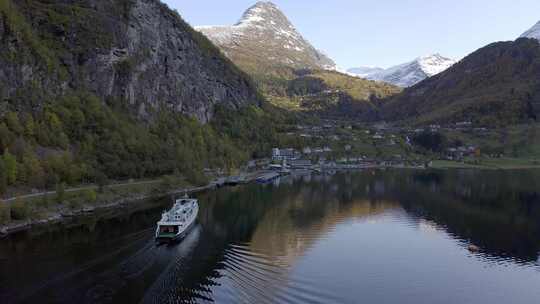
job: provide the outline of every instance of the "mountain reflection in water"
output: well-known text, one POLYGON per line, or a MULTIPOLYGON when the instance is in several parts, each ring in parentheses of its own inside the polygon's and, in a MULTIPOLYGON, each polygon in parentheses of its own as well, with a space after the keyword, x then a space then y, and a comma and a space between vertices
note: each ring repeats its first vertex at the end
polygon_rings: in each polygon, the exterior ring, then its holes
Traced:
POLYGON ((162 209, 168 207, 168 201, 156 202, 155 208, 112 219, 85 219, 88 223, 70 228, 16 235, 0 241, 0 302, 5 303, 19 302, 82 303, 183 303, 206 302, 229 303, 479 303, 535 303, 540 301, 540 277, 538 257, 540 250, 540 171, 404 171, 370 171, 329 175, 295 175, 268 185, 252 185, 218 190, 199 195, 201 207, 198 227, 179 245, 155 247, 152 237, 153 229, 162 209), (467 249, 470 243, 479 246, 480 252, 472 255, 467 249))

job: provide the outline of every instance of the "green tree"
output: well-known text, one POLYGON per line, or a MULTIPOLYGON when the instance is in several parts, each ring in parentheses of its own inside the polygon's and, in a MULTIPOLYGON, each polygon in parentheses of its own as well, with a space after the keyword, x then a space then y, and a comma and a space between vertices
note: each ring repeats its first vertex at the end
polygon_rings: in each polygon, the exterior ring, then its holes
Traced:
POLYGON ((0 224, 6 224, 10 222, 11 218, 11 211, 9 205, 8 205, 3 201, 0 198, 0 224))
POLYGON ((26 181, 30 186, 38 188, 43 188, 45 183, 45 175, 43 169, 39 160, 32 149, 27 149, 23 156, 23 160, 22 165, 24 169, 25 173, 26 181))
POLYGON ((1 124, 0 122, 0 151, 3 151, 7 149, 12 143, 15 139, 15 135, 11 132, 6 124, 2 122, 1 124))
POLYGON ((49 127, 55 135, 59 135, 62 131, 62 123, 58 116, 53 112, 49 111, 45 111, 45 118, 49 127))
POLYGON ((96 175, 96 183, 98 186, 98 191, 101 193, 103 193, 106 185, 108 184, 108 180, 106 175, 105 174, 101 172, 97 172, 96 175))
POLYGON ((64 201, 65 197, 65 183, 61 182, 62 183, 58 183, 56 189, 56 199, 58 203, 62 203, 64 201))
POLYGON ((413 143, 427 150, 435 152, 442 152, 446 144, 447 140, 443 134, 438 132, 425 131, 416 135, 412 139, 413 143))
POLYGON ((4 194, 6 192, 7 188, 7 179, 6 170, 3 159, 1 157, 0 160, 0 195, 4 194))
POLYGON ((45 195, 42 195, 39 203, 43 208, 48 208, 49 206, 49 199, 47 194, 43 194, 45 195))
POLYGON ((26 114, 24 120, 24 135, 28 138, 33 138, 35 135, 35 125, 33 117, 29 114, 26 114))
POLYGON ((35 131, 36 135, 36 139, 39 144, 43 146, 50 146, 52 141, 51 138, 51 133, 49 129, 45 123, 44 122, 43 122, 36 123, 37 126, 35 131))
POLYGON ((3 160, 6 174, 7 182, 8 185, 11 185, 15 183, 17 179, 17 177, 18 171, 17 173, 18 167, 17 162, 15 157, 9 153, 10 152, 6 149, 3 156, 3 160))
POLYGON ((16 220, 24 220, 28 218, 30 211, 29 206, 18 197, 15 201, 11 207, 11 219, 16 220))
POLYGON ((95 190, 91 189, 86 189, 88 190, 84 190, 82 195, 85 202, 88 203, 95 203, 97 199, 97 194, 95 190))
POLYGON ((5 119, 10 130, 11 130, 17 135, 23 135, 23 131, 24 131, 23 127, 20 122, 18 115, 14 112, 8 112, 5 117, 5 119))

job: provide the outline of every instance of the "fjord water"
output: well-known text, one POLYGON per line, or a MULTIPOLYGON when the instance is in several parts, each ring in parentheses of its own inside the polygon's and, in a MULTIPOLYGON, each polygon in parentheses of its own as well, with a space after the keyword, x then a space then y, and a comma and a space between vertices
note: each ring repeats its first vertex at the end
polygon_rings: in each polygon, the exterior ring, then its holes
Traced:
POLYGON ((540 303, 540 171, 419 171, 393 170, 319 175, 292 176, 270 185, 251 185, 214 191, 198 195, 201 206, 198 225, 181 244, 157 247, 153 241, 154 225, 163 209, 170 206, 170 200, 152 202, 154 207, 117 218, 86 218, 82 226, 21 234, 0 240, 0 303, 361 303, 540 303), (481 251, 473 253, 468 250, 470 243, 478 246, 481 251))

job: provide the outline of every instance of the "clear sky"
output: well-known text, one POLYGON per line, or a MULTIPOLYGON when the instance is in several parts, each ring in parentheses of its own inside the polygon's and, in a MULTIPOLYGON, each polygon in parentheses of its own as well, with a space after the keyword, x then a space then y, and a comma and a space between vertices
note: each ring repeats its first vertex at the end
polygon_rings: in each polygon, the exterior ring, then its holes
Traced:
MULTIPOLYGON (((297 0, 276 0, 272 1, 279 6, 306 39, 329 55, 342 69, 358 66, 375 66, 386 67, 411 60, 419 56, 435 53, 458 59, 494 41, 513 40, 540 20, 540 0, 297 0)), ((253 0, 161 0, 177 10, 190 25, 225 25, 234 24, 248 7, 257 2, 253 0)))

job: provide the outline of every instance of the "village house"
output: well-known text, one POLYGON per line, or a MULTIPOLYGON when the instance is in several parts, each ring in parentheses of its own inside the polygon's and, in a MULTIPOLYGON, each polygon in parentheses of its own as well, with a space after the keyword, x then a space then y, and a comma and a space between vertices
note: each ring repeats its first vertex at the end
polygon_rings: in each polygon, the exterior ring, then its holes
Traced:
POLYGON ((461 160, 465 157, 472 156, 479 154, 479 151, 477 147, 471 146, 462 146, 458 147, 448 148, 446 152, 446 159, 451 160, 461 160))
POLYGON ((275 148, 273 149, 272 150, 272 160, 275 161, 289 161, 294 160, 300 158, 300 153, 294 149, 290 148, 284 149, 275 148))

